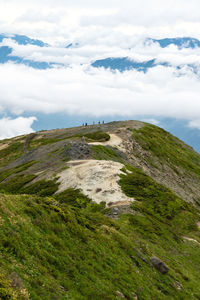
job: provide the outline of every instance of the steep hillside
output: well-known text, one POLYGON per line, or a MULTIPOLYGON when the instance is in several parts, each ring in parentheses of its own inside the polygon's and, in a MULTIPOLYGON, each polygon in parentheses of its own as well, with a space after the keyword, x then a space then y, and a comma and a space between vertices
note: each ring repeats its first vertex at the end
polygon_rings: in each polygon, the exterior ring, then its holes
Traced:
POLYGON ((73 128, 40 132, 0 142, 0 150, 0 299, 168 299, 200 299, 200 256, 200 215, 199 211, 200 193, 200 156, 184 143, 158 127, 137 121, 127 121, 73 128))
POLYGON ((69 167, 68 161, 91 159, 115 161, 124 164, 129 164, 139 168, 148 175, 160 183, 171 189, 178 195, 186 201, 194 203, 200 201, 200 186, 199 182, 200 172, 200 155, 196 153, 193 149, 182 142, 162 129, 152 125, 136 121, 129 121, 125 122, 114 122, 102 125, 94 125, 90 126, 40 132, 8 140, 1 141, 0 146, 0 177, 1 181, 0 188, 7 190, 6 185, 10 186, 10 181, 18 179, 28 182, 35 182, 41 180, 54 180, 60 172, 69 167))

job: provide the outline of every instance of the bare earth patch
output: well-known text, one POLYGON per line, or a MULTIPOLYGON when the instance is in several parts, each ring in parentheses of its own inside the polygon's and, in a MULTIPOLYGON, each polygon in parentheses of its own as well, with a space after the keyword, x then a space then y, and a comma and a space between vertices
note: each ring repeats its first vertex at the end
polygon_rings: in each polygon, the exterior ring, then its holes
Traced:
POLYGON ((200 244, 196 239, 195 241, 195 239, 184 236, 183 239, 185 240, 194 242, 198 244, 199 246, 200 244))
POLYGON ((81 189, 85 195, 89 196, 91 199, 97 203, 104 201, 109 206, 113 203, 127 203, 131 203, 134 199, 128 197, 123 193, 119 184, 118 185, 119 175, 123 173, 121 170, 124 166, 120 163, 111 161, 101 160, 102 161, 94 160, 80 160, 76 161, 71 161, 67 164, 71 167, 65 170, 58 174, 60 184, 58 192, 61 192, 69 188, 81 189))
POLYGON ((109 146, 116 147, 120 150, 124 152, 125 152, 125 150, 123 146, 123 140, 118 135, 109 133, 110 137, 110 139, 108 141, 104 142, 93 142, 87 143, 91 145, 96 145, 109 146))
POLYGON ((0 150, 2 150, 8 147, 10 145, 7 143, 2 144, 0 146, 0 150))

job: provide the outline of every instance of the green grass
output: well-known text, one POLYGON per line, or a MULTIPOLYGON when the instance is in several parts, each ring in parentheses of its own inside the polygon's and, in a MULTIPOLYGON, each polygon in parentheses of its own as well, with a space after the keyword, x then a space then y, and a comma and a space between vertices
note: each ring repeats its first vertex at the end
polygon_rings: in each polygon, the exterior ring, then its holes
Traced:
POLYGON ((29 144, 28 149, 28 150, 32 150, 44 145, 46 145, 56 143, 60 141, 67 139, 65 138, 60 139, 54 138, 42 138, 38 139, 32 139, 29 144))
POLYGON ((1 150, 0 151, 0 167, 2 167, 6 165, 15 160, 21 156, 23 152, 23 145, 25 144, 18 142, 12 142, 9 146, 1 150))
POLYGON ((36 161, 30 161, 30 162, 23 164, 11 169, 7 169, 3 171, 1 171, 0 176, 0 182, 1 182, 5 179, 14 174, 22 172, 26 170, 30 167, 36 163, 38 162, 36 161))
POLYGON ((93 141, 104 142, 109 140, 110 139, 110 135, 104 132, 99 130, 99 131, 94 132, 90 133, 84 134, 84 136, 86 139, 86 140, 90 142, 90 141, 92 142, 93 141))
POLYGON ((22 174, 13 177, 1 183, 0 184, 0 191, 3 192, 14 194, 30 194, 30 195, 34 194, 40 196, 50 196, 54 194, 58 189, 59 184, 56 182, 56 178, 55 180, 41 180, 37 181, 32 184, 30 184, 32 180, 36 178, 37 176, 33 174, 22 174), (28 184, 30 185, 25 185, 28 184))
POLYGON ((18 192, 22 194, 33 194, 41 196, 50 196, 54 194, 58 189, 59 184, 57 182, 56 184, 56 179, 54 180, 41 180, 37 181, 34 183, 25 187, 22 187, 18 192))
POLYGON ((20 189, 22 189, 23 188, 25 184, 27 184, 37 177, 37 176, 32 174, 24 175, 26 174, 23 174, 19 175, 12 177, 9 179, 1 183, 0 184, 0 191, 3 192, 14 194, 20 193, 20 189))
MULTIPOLYGON (((58 194, 58 185, 55 180, 40 180, 33 183, 37 178, 35 174, 23 174, 34 162, 30 162, 11 169, 4 170, 0 175, 0 288, 0 299, 14 299, 53 300, 58 299, 83 300, 87 299, 98 300, 110 300, 121 299, 117 291, 121 292, 129 300, 133 299, 133 292, 142 300, 200 299, 200 247, 198 243, 183 240, 183 236, 191 237, 200 243, 200 232, 196 224, 200 221, 199 210, 176 195, 171 190, 156 182, 137 168, 127 166, 122 169, 127 173, 121 175, 119 182, 123 192, 136 200, 132 203, 133 214, 126 214, 117 219, 108 218, 104 203, 96 204, 79 190, 70 189, 58 194), (150 260, 151 256, 157 256, 169 266, 169 274, 163 275, 152 267, 150 260), (18 284, 12 284, 13 275, 18 284)), ((161 164, 166 162, 175 168, 184 168, 190 176, 199 175, 199 155, 163 130, 153 126, 149 125, 133 132, 133 136, 144 149, 151 152, 151 161, 155 163, 154 157, 158 159, 161 164)), ((93 158, 125 162, 120 152, 115 148, 100 146, 91 146, 91 153, 93 158)), ((23 150, 23 144, 14 142, 14 147, 8 146, 8 154, 3 150, 1 163, 5 165, 21 155, 23 150)), ((42 145, 50 143, 60 141, 57 139, 47 139, 42 145)), ((38 147, 42 144, 40 140, 31 146, 38 147)), ((93 133, 93 140, 103 138, 93 133)), ((52 151, 51 155, 58 154, 52 151)), ((80 138, 81 134, 75 137, 80 138)))
POLYGON ((62 192, 57 194, 54 196, 56 200, 57 200, 61 203, 65 203, 73 206, 76 207, 82 208, 87 206, 91 201, 88 197, 83 194, 80 190, 76 189, 74 189, 70 188, 62 192))
POLYGON ((123 162, 123 160, 120 156, 118 152, 114 148, 102 146, 103 145, 94 145, 90 147, 91 151, 91 154, 94 159, 101 160, 110 160, 119 162, 123 162))
POLYGON ((19 289, 15 287, 16 288, 12 287, 12 281, 9 279, 7 274, 3 274, 2 270, 0 268, 0 299, 4 300, 11 299, 15 300, 20 299, 25 299, 25 298, 19 289))
MULTIPOLYGON (((200 241, 200 235, 196 225, 199 215, 197 210, 191 205, 183 201, 168 189, 157 183, 137 168, 127 167, 132 172, 121 176, 119 183, 126 194, 136 199, 132 206, 135 215, 124 215, 118 220, 113 220, 107 217, 104 204, 99 205, 94 203, 79 190, 69 189, 52 197, 41 197, 37 194, 39 190, 39 186, 33 184, 31 190, 37 195, 0 195, 0 264, 3 274, 7 274, 0 284, 5 293, 5 299, 15 299, 11 294, 15 292, 9 283, 9 274, 15 273, 21 279, 25 291, 30 294, 30 299, 97 299, 120 299, 116 291, 123 293, 127 299, 132 299, 132 293, 136 293, 140 299, 199 299, 200 289, 200 273, 198 268, 200 264, 199 245, 193 242, 183 241, 183 235, 192 237, 200 241), (169 266, 170 270, 167 275, 162 275, 150 265, 150 256, 157 256, 169 266), (178 285, 182 286, 181 290, 177 289, 178 285)), ((21 296, 17 299, 26 299, 21 296)))
MULTIPOLYGON (((152 125, 147 125, 138 130, 133 130, 133 137, 142 147, 145 151, 150 151, 152 155, 162 163, 167 164, 178 173, 180 168, 184 168, 187 172, 192 173, 198 176, 200 175, 200 155, 193 151, 190 147, 186 145, 177 138, 173 136, 169 133, 162 129, 156 126, 152 125)), ((152 160, 152 156, 150 159, 152 160)))
POLYGON ((30 141, 28 149, 30 150, 33 149, 37 148, 40 146, 56 143, 65 140, 75 138, 80 138, 83 136, 85 137, 88 142, 94 141, 105 142, 103 141, 108 141, 110 138, 109 134, 108 134, 100 130, 95 132, 83 134, 76 134, 65 137, 60 138, 56 137, 48 138, 44 138, 36 139, 34 138, 30 141))
MULTIPOLYGON (((156 222, 161 222, 171 226, 175 223, 174 230, 177 231, 181 228, 182 231, 187 229, 189 230, 193 229, 196 230, 197 228, 196 223, 199 217, 197 212, 195 208, 190 204, 184 201, 173 193, 171 190, 160 184, 156 182, 140 170, 132 167, 127 167, 132 172, 125 175, 124 174, 120 175, 120 179, 119 183, 123 191, 127 196, 132 197, 136 200, 132 206, 134 210, 145 215, 146 220, 151 219, 152 224, 156 222), (181 215, 183 219, 178 220, 181 215), (188 225, 186 221, 186 220, 188 220, 188 225)), ((140 218, 144 221, 143 217, 137 215, 136 218, 138 221, 140 218)), ((134 215, 133 219, 136 217, 134 215)))

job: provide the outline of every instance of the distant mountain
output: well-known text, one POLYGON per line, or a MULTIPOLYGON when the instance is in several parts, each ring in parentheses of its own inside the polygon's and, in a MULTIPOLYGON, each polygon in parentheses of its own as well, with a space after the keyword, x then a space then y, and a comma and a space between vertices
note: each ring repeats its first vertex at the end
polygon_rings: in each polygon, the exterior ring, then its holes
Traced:
POLYGON ((29 45, 27 44, 35 45, 41 47, 47 47, 48 45, 48 44, 43 42, 43 41, 36 39, 32 39, 24 35, 20 35, 16 34, 14 35, 10 35, 0 34, 0 42, 4 41, 3 40, 3 39, 7 39, 8 38, 13 40, 19 44, 20 45, 29 45))
POLYGON ((163 48, 165 48, 169 46, 170 45, 174 45, 179 46, 177 47, 181 49, 184 48, 191 48, 200 47, 200 41, 198 39, 187 37, 183 37, 181 38, 174 38, 156 39, 149 38, 145 41, 152 41, 154 43, 159 43, 159 45, 163 48))
MULTIPOLYGON (((1 46, 0 49, 0 63, 13 62, 17 63, 18 64, 24 64, 31 67, 38 69, 44 69, 51 68, 54 64, 53 62, 51 63, 37 61, 29 60, 25 59, 21 57, 12 55, 12 53, 13 49, 11 47, 7 46, 1 46)), ((17 35, 10 36, 2 34, 0 34, 0 42, 1 42, 5 39, 9 39, 13 40, 20 45, 34 45, 40 47, 48 47, 49 45, 40 40, 34 39, 32 39, 24 35, 17 35)))
POLYGON ((156 66, 155 61, 156 60, 151 60, 144 62, 136 62, 131 60, 127 57, 123 57, 121 58, 109 58, 98 60, 96 60, 93 64, 92 62, 92 66, 97 68, 102 67, 113 70, 118 70, 121 72, 128 70, 135 69, 136 69, 139 71, 144 71, 144 72, 149 68, 156 66))
POLYGON ((20 57, 12 55, 12 48, 7 46, 4 46, 0 47, 0 61, 1 65, 3 63, 10 62, 14 62, 18 64, 24 64, 31 67, 38 69, 44 69, 51 68, 53 64, 53 63, 42 62, 30 60, 24 59, 20 57))
MULTIPOLYGON (((108 57, 92 61, 93 58, 91 56, 91 66, 97 68, 102 67, 106 69, 115 70, 122 72, 134 69, 143 72, 147 72, 151 68, 161 65, 166 67, 170 66, 170 63, 166 61, 160 62, 156 62, 156 57, 146 61, 135 61, 128 56, 126 57, 108 57)), ((22 57, 17 56, 13 55, 13 50, 11 46, 4 43, 0 48, 0 63, 13 62, 20 64, 24 64, 31 67, 38 69, 47 69, 59 64, 53 62, 40 61, 29 60, 22 57)), ((200 42, 198 39, 187 37, 183 37, 181 38, 173 38, 157 39, 147 38, 144 42, 144 47, 146 47, 148 43, 155 43, 159 44, 161 48, 165 48, 171 45, 176 45, 178 49, 189 48, 195 48, 200 47, 200 42)), ((38 39, 33 39, 28 37, 24 35, 10 35, 0 34, 0 43, 5 39, 10 39, 14 41, 19 45, 25 45, 23 46, 33 45, 38 47, 33 51, 40 51, 40 47, 51 47, 51 46, 38 39)), ((80 43, 74 42, 63 47, 63 49, 72 49, 80 47, 80 43)), ((195 73, 197 73, 199 68, 194 64, 189 64, 185 66, 190 68, 195 73)), ((181 70, 185 65, 177 66, 177 70, 181 70)), ((66 65, 65 63, 61 63, 58 65, 66 65)))
POLYGON ((79 45, 79 43, 72 43, 68 44, 65 48, 72 48, 80 46, 79 45))
POLYGON ((159 65, 167 66, 170 65, 166 62, 160 63, 156 63, 156 59, 154 59, 142 62, 138 62, 134 61, 127 57, 124 57, 120 58, 109 58, 98 60, 97 60, 91 64, 93 67, 97 68, 102 67, 106 69, 117 70, 121 72, 127 71, 128 70, 135 69, 138 71, 148 72, 146 71, 150 68, 151 68, 155 67, 159 65))
MULTIPOLYGON (((133 69, 135 69, 139 71, 147 72, 148 69, 160 65, 165 66, 169 66, 171 65, 167 62, 156 62, 156 57, 153 59, 146 61, 140 62, 134 61, 131 59, 127 57, 108 57, 110 58, 101 59, 97 60, 92 63, 92 66, 96 68, 102 67, 106 69, 117 70, 121 72, 133 69)), ((182 37, 184 38, 173 38, 157 39, 147 38, 145 41, 145 45, 150 42, 153 43, 157 43, 159 44, 161 48, 165 48, 169 46, 170 45, 174 45, 178 47, 180 49, 187 48, 191 48, 193 49, 197 47, 200 47, 200 42, 198 39, 186 37, 182 37)), ((194 65, 190 64, 186 65, 192 69, 194 73, 197 73, 197 67, 194 65)), ((178 66, 177 69, 180 70, 182 66, 178 66)))

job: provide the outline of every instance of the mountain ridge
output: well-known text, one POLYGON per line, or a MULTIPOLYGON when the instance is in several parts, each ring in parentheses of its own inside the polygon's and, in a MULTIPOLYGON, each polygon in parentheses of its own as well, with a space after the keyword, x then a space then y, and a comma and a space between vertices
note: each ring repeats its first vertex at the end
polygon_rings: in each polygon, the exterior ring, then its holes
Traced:
POLYGON ((200 169, 200 156, 193 149, 162 129, 144 122, 134 121, 123 121, 47 131, 42 131, 6 140, 0 142, 0 236, 1 240, 0 253, 0 298, 5 299, 153 299, 199 299, 200 285, 199 271, 200 215, 199 209, 200 169))
MULTIPOLYGON (((196 153, 193 149, 185 144, 162 129, 153 125, 148 125, 143 122, 135 121, 122 121, 120 122, 113 122, 105 124, 76 127, 69 129, 64 129, 40 132, 28 135, 27 138, 23 137, 19 137, 20 143, 25 145, 21 157, 10 164, 5 168, 12 168, 31 161, 35 161, 44 156, 43 160, 45 161, 51 151, 62 152, 62 156, 58 158, 57 165, 60 165, 62 159, 67 161, 69 160, 98 158, 98 151, 102 150, 102 154, 106 155, 103 151, 108 151, 110 148, 111 153, 110 158, 123 163, 127 163, 140 168, 155 180, 160 182, 173 190, 184 199, 191 202, 197 201, 200 191, 198 185, 199 176, 198 178, 199 166, 195 166, 196 162, 200 163, 200 155, 196 153), (83 145, 80 140, 82 136, 91 136, 94 132, 94 137, 101 140, 101 137, 96 136, 98 131, 102 132, 102 138, 104 141, 104 133, 114 134, 121 139, 121 147, 113 148, 107 141, 100 142, 101 145, 95 145, 95 141, 91 140, 93 143, 86 144, 86 155, 82 149, 83 145), (162 153, 165 153, 161 145, 169 151, 168 156, 168 162, 165 160, 163 161, 162 153), (184 160, 188 158, 192 158, 190 169, 184 167, 184 160), (151 149, 152 145, 151 139, 162 141, 160 145, 156 144, 155 149, 151 149), (175 160, 179 161, 178 152, 185 155, 179 166, 175 160), (186 175, 189 171, 192 175, 192 181, 186 175), (165 139, 170 139, 169 144, 163 145, 165 139), (176 149, 177 153, 169 148, 173 145, 176 149), (167 179, 162 175, 163 171, 168 174, 167 179), (71 152, 66 148, 71 146, 71 152), (153 134, 152 138, 148 139, 151 134, 153 134)), ((56 163, 54 155, 49 168, 47 178, 49 178, 51 174, 55 173, 56 163)), ((38 163, 31 167, 33 170, 37 168, 38 163)), ((5 169, 1 167, 1 172, 5 169)), ((2 146, 5 143, 1 141, 2 146)), ((46 163, 43 164, 45 169, 46 163)), ((6 149, 1 150, 6 152, 6 149)))

